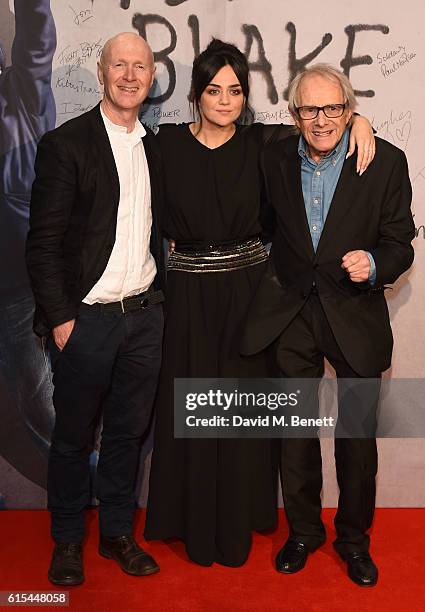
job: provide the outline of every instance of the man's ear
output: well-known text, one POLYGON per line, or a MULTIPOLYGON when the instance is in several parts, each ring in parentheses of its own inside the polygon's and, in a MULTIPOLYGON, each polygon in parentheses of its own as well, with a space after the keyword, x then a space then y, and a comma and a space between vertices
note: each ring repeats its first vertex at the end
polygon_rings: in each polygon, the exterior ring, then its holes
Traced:
POLYGON ((301 127, 300 120, 298 114, 290 109, 289 110, 289 111, 295 123, 296 126, 300 131, 301 127))
POLYGON ((156 70, 156 66, 154 66, 152 72, 151 80, 150 85, 150 89, 152 86, 155 78, 156 70))
POLYGON ((103 87, 104 82, 103 75, 103 69, 99 61, 97 64, 97 74, 99 82, 103 87))
POLYGON ((347 125, 351 122, 353 114, 353 113, 352 109, 348 109, 347 113, 347 117, 346 124, 347 125))

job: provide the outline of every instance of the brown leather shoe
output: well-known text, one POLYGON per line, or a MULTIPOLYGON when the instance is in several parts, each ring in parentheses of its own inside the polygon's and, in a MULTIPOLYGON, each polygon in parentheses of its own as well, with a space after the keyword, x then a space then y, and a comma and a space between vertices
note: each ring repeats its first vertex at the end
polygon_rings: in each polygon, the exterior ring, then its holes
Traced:
POLYGON ((123 571, 129 574, 137 576, 148 575, 158 572, 160 568, 152 557, 138 546, 132 535, 125 535, 112 538, 104 536, 100 536, 99 554, 108 559, 113 559, 117 561, 123 571))
POLYGON ((57 543, 54 549, 51 562, 48 573, 48 577, 51 582, 56 585, 75 586, 83 583, 84 579, 82 556, 82 545, 74 543, 57 543))

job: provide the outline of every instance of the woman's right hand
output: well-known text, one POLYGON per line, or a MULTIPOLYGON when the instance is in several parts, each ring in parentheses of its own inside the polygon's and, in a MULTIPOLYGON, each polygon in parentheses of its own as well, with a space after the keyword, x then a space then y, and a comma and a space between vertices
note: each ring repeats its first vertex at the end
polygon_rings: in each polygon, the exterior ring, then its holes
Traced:
POLYGON ((169 255, 173 253, 175 249, 175 240, 171 239, 169 239, 168 242, 168 251, 169 255))

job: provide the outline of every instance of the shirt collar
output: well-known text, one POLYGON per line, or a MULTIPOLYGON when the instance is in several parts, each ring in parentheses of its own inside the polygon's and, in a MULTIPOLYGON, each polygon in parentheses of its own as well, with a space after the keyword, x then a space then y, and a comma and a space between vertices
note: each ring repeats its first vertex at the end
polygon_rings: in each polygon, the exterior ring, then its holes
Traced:
POLYGON ((327 155, 320 160, 319 164, 313 161, 311 157, 307 154, 308 146, 302 134, 300 136, 298 146, 298 153, 303 161, 308 161, 315 166, 321 164, 322 165, 332 162, 334 166, 343 154, 344 156, 348 149, 349 130, 347 127, 341 139, 335 148, 327 155))
POLYGON ((146 131, 141 122, 137 118, 136 121, 135 126, 132 132, 127 132, 127 128, 113 123, 105 114, 100 105, 100 110, 103 121, 104 121, 105 127, 108 131, 118 134, 123 134, 127 136, 132 140, 138 141, 146 135, 146 131))

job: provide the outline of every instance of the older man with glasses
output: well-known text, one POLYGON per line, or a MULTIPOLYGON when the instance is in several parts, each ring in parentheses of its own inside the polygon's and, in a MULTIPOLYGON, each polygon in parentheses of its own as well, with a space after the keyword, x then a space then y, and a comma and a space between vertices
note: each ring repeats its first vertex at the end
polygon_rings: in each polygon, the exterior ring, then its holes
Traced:
MULTIPOLYGON (((335 524, 337 536, 333 546, 347 564, 348 576, 359 586, 373 586, 378 580, 378 569, 370 557, 368 531, 373 519, 375 503, 375 478, 377 470, 376 415, 381 373, 390 366, 393 340, 384 292, 385 285, 392 283, 412 264, 414 228, 410 207, 411 189, 405 153, 383 140, 376 138, 376 156, 365 174, 356 174, 356 159, 346 157, 351 117, 356 104, 353 88, 345 75, 327 64, 316 64, 297 76, 290 86, 289 108, 300 134, 270 145, 263 154, 263 167, 268 196, 273 208, 275 229, 269 265, 250 310, 242 351, 251 355, 269 346, 281 377, 304 379, 309 393, 308 411, 318 414, 318 386, 323 375, 325 356, 335 370, 338 380, 338 421, 335 433, 335 453, 337 476, 340 492, 335 524)), ((320 443, 315 429, 298 434, 307 436, 281 440, 281 470, 284 504, 289 527, 289 538, 277 555, 276 566, 281 573, 295 573, 304 567, 309 553, 317 549, 325 540, 325 529, 320 517, 322 480, 320 443)))

